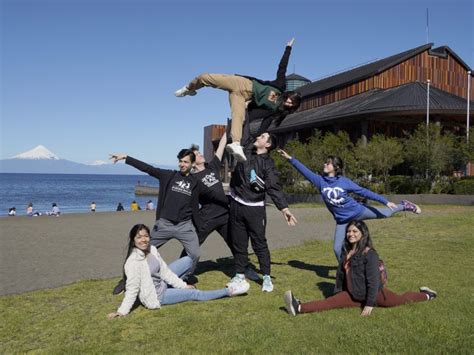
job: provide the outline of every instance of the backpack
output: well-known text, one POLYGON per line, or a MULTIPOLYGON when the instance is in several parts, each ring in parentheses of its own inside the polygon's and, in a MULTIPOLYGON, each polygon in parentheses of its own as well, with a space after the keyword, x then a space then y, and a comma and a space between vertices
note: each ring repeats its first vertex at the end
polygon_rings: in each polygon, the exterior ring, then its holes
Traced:
MULTIPOLYGON (((380 280, 381 286, 385 286, 387 284, 388 278, 388 273, 384 263, 382 259, 379 258, 378 271, 379 269, 380 276, 380 280)), ((367 254, 370 249, 369 247, 366 247, 364 251, 364 254, 367 254)))

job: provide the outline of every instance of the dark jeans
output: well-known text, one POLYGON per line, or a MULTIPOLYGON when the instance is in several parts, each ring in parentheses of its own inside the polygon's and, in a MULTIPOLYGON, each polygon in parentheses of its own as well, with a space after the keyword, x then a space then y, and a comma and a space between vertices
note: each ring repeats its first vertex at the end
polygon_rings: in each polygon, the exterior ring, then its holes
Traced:
MULTIPOLYGON (((215 231, 221 236, 229 248, 233 256, 233 246, 230 237, 228 221, 229 221, 229 214, 226 214, 219 217, 210 219, 204 222, 202 226, 200 226, 198 233, 198 237, 199 245, 202 245, 210 234, 215 231)), ((187 255, 185 250, 183 250, 180 257, 183 257, 187 255)))
POLYGON ((229 222, 231 238, 234 250, 235 265, 237 273, 244 273, 249 263, 248 252, 248 243, 250 238, 252 247, 258 259, 261 272, 265 275, 270 275, 270 253, 265 235, 266 225, 266 212, 264 206, 247 206, 235 201, 231 198, 230 207, 230 213, 229 222))

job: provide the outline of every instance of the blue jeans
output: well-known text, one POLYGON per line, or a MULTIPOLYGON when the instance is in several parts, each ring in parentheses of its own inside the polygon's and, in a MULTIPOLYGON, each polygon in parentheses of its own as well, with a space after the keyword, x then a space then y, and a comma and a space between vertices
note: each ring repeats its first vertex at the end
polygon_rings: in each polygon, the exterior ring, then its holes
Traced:
MULTIPOLYGON (((195 289, 183 289, 167 288, 162 295, 160 301, 162 305, 173 304, 188 301, 206 301, 229 296, 229 290, 225 288, 217 290, 207 291, 203 291, 195 289)), ((187 273, 193 266, 193 261, 190 257, 186 256, 173 262, 168 265, 171 271, 175 273, 179 277, 181 277, 187 273)))
MULTIPOLYGON (((402 204, 398 204, 396 208, 393 210, 389 208, 378 208, 370 206, 364 206, 364 211, 352 219, 360 221, 362 220, 375 219, 391 217, 394 213, 399 212, 405 210, 402 204)), ((342 224, 336 224, 336 227, 334 235, 334 242, 333 246, 334 252, 338 261, 340 262, 342 253, 342 249, 345 237, 346 232, 346 228, 348 223, 342 224)))

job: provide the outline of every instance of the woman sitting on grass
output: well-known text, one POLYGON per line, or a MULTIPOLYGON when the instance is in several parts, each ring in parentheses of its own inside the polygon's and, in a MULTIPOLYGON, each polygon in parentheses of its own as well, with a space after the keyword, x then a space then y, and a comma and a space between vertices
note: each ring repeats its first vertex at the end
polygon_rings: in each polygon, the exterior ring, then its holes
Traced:
POLYGON ((334 252, 338 261, 341 261, 341 255, 346 227, 348 222, 352 220, 360 220, 384 218, 391 217, 394 213, 402 211, 409 211, 417 214, 421 214, 421 209, 415 204, 405 200, 401 201, 398 205, 375 193, 358 185, 351 180, 342 175, 344 166, 342 159, 335 156, 328 156, 323 168, 324 175, 320 175, 312 171, 296 159, 280 148, 279 153, 291 163, 296 169, 299 172, 319 190, 324 202, 336 221, 336 227, 334 235, 334 252), (379 208, 368 206, 358 202, 348 194, 354 193, 368 199, 376 201, 388 207, 386 208, 379 208))
POLYGON ((324 300, 319 300, 303 303, 294 297, 290 290, 284 293, 285 307, 289 314, 295 316, 300 313, 319 312, 332 309, 354 307, 362 307, 361 316, 369 316, 374 306, 387 307, 393 307, 410 302, 417 302, 431 300, 437 296, 436 292, 426 287, 421 287, 419 292, 409 292, 399 295, 383 287, 379 267, 379 257, 373 246, 367 225, 362 221, 350 221, 347 226, 343 250, 343 257, 339 265, 336 275, 336 283, 334 291, 334 295, 324 300))
POLYGON ((193 265, 192 259, 187 256, 177 260, 168 266, 161 257, 156 248, 150 244, 150 231, 148 227, 142 224, 137 224, 130 231, 127 257, 124 266, 124 277, 126 281, 125 295, 121 305, 117 311, 109 314, 107 318, 111 319, 127 315, 130 311, 138 296, 141 303, 148 309, 159 309, 161 305, 172 304, 188 301, 204 301, 242 294, 247 292, 249 288, 249 283, 229 284, 226 288, 209 291, 201 291, 183 281, 178 277, 185 274, 193 265))

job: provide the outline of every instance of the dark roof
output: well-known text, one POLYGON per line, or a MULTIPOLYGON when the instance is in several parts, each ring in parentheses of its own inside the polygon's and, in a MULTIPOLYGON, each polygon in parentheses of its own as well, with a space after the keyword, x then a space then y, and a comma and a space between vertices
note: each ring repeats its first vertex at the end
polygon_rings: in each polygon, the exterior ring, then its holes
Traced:
MULTIPOLYGON (((301 87, 297 90, 304 96, 313 95, 327 90, 334 89, 351 84, 378 74, 400 63, 429 49, 433 46, 433 43, 429 43, 374 62, 322 79, 301 87)), ((431 55, 447 56, 447 51, 460 62, 464 66, 469 70, 471 69, 447 46, 443 46, 429 51, 431 55)))
MULTIPOLYGON (((404 113, 408 113, 412 114, 418 112, 422 115, 426 110, 427 84, 418 82, 412 82, 397 87, 386 89, 374 89, 348 98, 343 100, 312 109, 299 112, 287 116, 280 126, 276 127, 272 124, 269 130, 276 133, 282 132, 314 126, 315 123, 358 116, 395 112, 400 114, 404 113)), ((430 86, 430 112, 434 114, 437 113, 445 113, 466 114, 466 100, 460 97, 430 86)), ((256 130, 260 123, 260 121, 251 122, 251 128, 252 132, 256 130)), ((471 100, 471 105, 474 104, 471 100)))
POLYGON ((298 80, 302 81, 311 82, 311 80, 297 74, 294 73, 287 76, 286 75, 286 80, 298 80))

